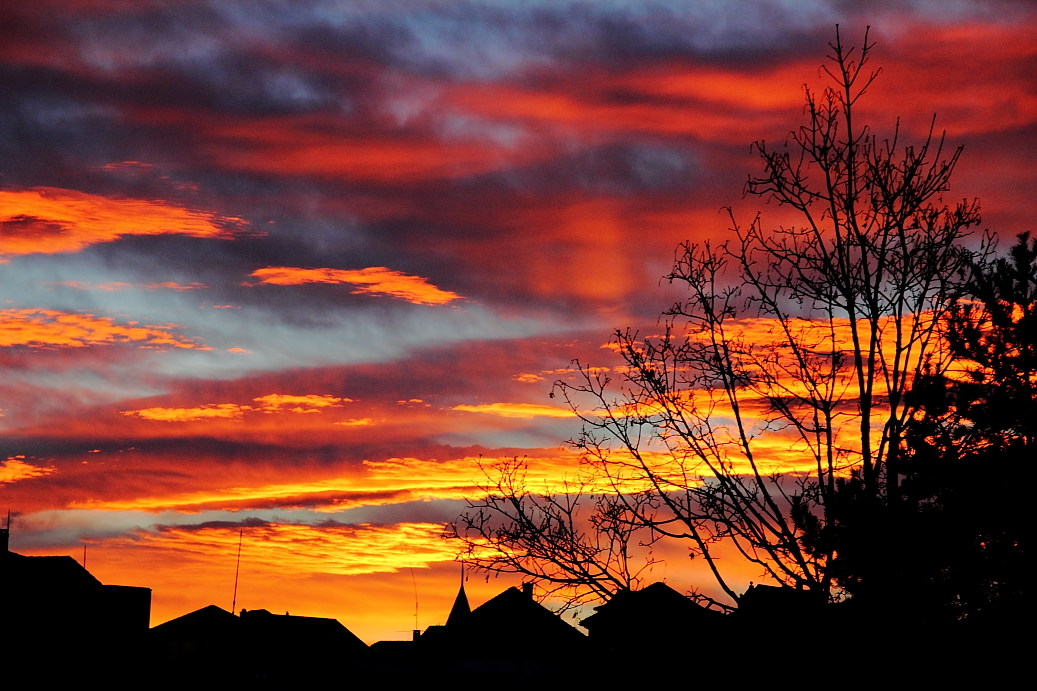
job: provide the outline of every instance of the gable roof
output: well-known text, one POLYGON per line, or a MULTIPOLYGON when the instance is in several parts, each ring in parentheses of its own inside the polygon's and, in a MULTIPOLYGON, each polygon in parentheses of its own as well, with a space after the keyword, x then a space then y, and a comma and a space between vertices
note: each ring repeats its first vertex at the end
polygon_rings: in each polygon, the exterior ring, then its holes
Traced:
POLYGON ((31 591, 102 586, 101 582, 70 556, 27 556, 11 552, 0 553, 0 582, 8 588, 16 588, 20 591, 31 591))
POLYGON ((323 648, 335 647, 347 652, 360 652, 368 648, 366 644, 336 619, 327 618, 274 614, 265 609, 242 610, 240 620, 250 636, 263 639, 285 641, 290 641, 295 646, 317 646, 323 648))
POLYGON ((584 643, 585 636, 548 609, 517 588, 511 587, 473 610, 462 628, 466 635, 468 644, 474 648, 507 650, 513 653, 522 651, 557 652, 584 643))
POLYGON ((215 605, 209 605, 161 624, 151 629, 151 636, 167 640, 183 640, 216 639, 238 635, 240 631, 240 619, 229 612, 215 605))
POLYGON ((151 635, 157 639, 171 641, 194 641, 225 642, 229 644, 247 643, 262 646, 273 643, 282 649, 309 649, 323 651, 333 650, 342 653, 358 653, 367 649, 367 645, 337 620, 328 618, 282 615, 274 614, 265 609, 243 610, 240 617, 215 605, 210 605, 159 625, 151 629, 151 635))
POLYGON ((595 608, 596 613, 582 620, 581 624, 587 628, 592 639, 652 638, 686 636, 689 630, 719 623, 725 621, 723 614, 700 606, 664 583, 658 582, 636 591, 619 591, 607 602, 595 608))

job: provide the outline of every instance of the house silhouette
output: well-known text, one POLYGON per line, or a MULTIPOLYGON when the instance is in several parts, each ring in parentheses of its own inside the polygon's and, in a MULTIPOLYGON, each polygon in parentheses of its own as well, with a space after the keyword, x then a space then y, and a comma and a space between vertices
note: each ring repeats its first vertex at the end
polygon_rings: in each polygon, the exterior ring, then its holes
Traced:
MULTIPOLYGON (((5 658, 19 660, 24 666, 41 665, 53 681, 74 678, 76 667, 109 651, 134 654, 137 645, 147 633, 150 622, 151 592, 149 588, 103 584, 71 556, 29 556, 10 551, 10 518, 7 527, 0 529, 0 592, 4 593, 0 619, 7 637, 5 658)), ((120 674, 131 674, 130 666, 124 666, 120 674)))
POLYGON ((595 608, 595 613, 580 622, 587 629, 590 643, 599 650, 659 650, 687 646, 694 638, 701 638, 704 631, 714 631, 726 625, 727 617, 720 612, 702 607, 664 583, 656 582, 640 590, 625 590, 617 592, 605 603, 595 608))
POLYGON ((804 589, 798 589, 785 586, 775 586, 760 584, 751 584, 739 599, 736 616, 741 619, 771 619, 781 617, 817 617, 827 604, 827 595, 804 589))
POLYGON ((0 530, 0 587, 6 595, 4 605, 7 624, 26 632, 43 632, 56 639, 86 635, 122 638, 143 635, 150 625, 151 592, 149 588, 103 584, 71 556, 28 556, 9 551, 10 525, 0 530))
POLYGON ((234 684, 260 682, 297 684, 330 681, 358 665, 357 660, 367 649, 366 644, 335 619, 274 614, 265 609, 242 610, 238 616, 215 605, 210 605, 154 627, 149 634, 150 656, 154 664, 168 670, 171 678, 179 682, 199 678, 234 684))
POLYGON ((493 674, 498 683, 502 679, 518 682, 535 680, 559 671, 571 661, 571 654, 583 651, 587 637, 535 600, 531 582, 520 588, 510 587, 474 609, 470 606, 462 581, 445 625, 428 626, 423 633, 416 631, 411 641, 381 641, 372 645, 365 667, 368 679, 418 682, 432 678, 451 679, 460 675, 493 674))

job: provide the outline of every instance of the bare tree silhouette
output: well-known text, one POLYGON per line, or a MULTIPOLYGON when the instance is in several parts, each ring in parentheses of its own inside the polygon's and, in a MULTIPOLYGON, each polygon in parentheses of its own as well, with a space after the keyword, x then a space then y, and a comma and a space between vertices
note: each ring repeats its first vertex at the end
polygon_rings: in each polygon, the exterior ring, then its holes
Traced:
POLYGON ((447 536, 465 541, 465 559, 484 569, 527 576, 539 583, 542 596, 557 596, 565 602, 563 609, 589 601, 606 600, 618 591, 638 589, 642 584, 641 576, 656 562, 650 556, 636 557, 633 552, 643 527, 638 520, 653 499, 650 492, 603 493, 593 486, 590 476, 578 476, 566 483, 562 492, 536 491, 527 483, 525 462, 516 458, 482 468, 488 482, 481 488, 483 497, 469 502, 468 510, 448 528, 447 536))
POLYGON ((746 192, 797 211, 798 223, 770 229, 759 216, 744 225, 730 209, 731 237, 722 243, 681 244, 668 280, 684 286, 688 297, 664 312, 664 334, 647 338, 629 330, 616 331, 612 342, 626 363, 619 375, 574 362, 577 383, 558 381, 555 390, 583 420, 583 433, 571 443, 582 452, 589 483, 612 491, 590 497, 581 491, 558 500, 528 495, 507 467, 487 488, 490 499, 474 501, 455 527, 469 548, 496 549, 496 555, 480 558, 471 550, 474 564, 491 570, 514 569, 549 580, 558 571, 601 598, 628 584, 613 566, 586 568, 586 553, 601 555, 599 540, 620 525, 622 539, 610 542, 603 563, 613 565, 612 545, 627 549, 635 532, 645 544, 660 538, 684 540, 692 557, 704 559, 721 589, 735 602, 740 598, 717 557, 717 548, 734 549, 774 583, 832 596, 834 543, 820 538, 834 523, 840 483, 852 478, 872 505, 896 504, 902 497, 900 458, 905 427, 916 408, 906 393, 923 372, 944 372, 952 355, 941 335, 944 319, 964 291, 975 259, 989 252, 990 238, 981 238, 978 251, 968 251, 962 242, 979 221, 978 201, 943 202, 962 148, 948 149, 933 120, 922 142, 904 145, 898 121, 886 138, 857 121, 857 106, 879 74, 868 67, 873 46, 866 33, 859 49, 843 44, 838 28, 823 72, 833 84, 819 93, 806 89, 806 121, 780 146, 756 142, 764 173, 748 180, 746 192), (616 515, 617 524, 572 521, 577 504, 597 503, 594 515, 616 515))

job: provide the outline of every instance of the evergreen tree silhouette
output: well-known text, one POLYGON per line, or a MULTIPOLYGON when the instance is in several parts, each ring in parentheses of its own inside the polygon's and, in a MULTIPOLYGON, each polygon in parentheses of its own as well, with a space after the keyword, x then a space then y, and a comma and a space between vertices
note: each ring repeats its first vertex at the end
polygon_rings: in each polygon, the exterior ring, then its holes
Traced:
POLYGON ((1023 610, 1028 488, 1025 471, 1035 454, 1034 433, 1037 420, 1037 244, 1026 234, 1021 235, 1007 257, 975 268, 967 292, 971 300, 961 301, 945 322, 945 341, 957 366, 939 374, 928 372, 915 383, 909 395, 919 412, 906 424, 900 469, 902 473, 899 496, 880 503, 863 490, 858 477, 841 482, 835 507, 837 522, 808 536, 813 548, 834 551, 833 577, 865 610, 877 615, 934 624, 963 620, 993 624, 1021 616, 1023 610))

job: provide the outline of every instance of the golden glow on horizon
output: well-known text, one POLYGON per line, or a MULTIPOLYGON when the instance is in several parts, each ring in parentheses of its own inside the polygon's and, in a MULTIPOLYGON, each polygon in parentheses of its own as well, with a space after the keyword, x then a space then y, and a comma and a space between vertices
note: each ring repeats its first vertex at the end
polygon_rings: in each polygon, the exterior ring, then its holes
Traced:
POLYGON ((137 342, 143 347, 170 346, 183 349, 208 350, 208 346, 201 346, 183 336, 171 332, 175 325, 139 325, 134 320, 125 325, 116 324, 113 318, 100 317, 87 313, 78 313, 44 309, 0 309, 0 347, 23 345, 39 347, 81 347, 122 343, 137 342))
MULTIPOLYGON (((387 525, 358 524, 352 525, 331 523, 314 525, 275 523, 244 527, 243 559, 252 573, 282 574, 315 573, 354 575, 370 573, 392 573, 403 568, 426 568, 430 563, 454 560, 458 546, 442 538, 443 526, 436 523, 404 522, 387 525)), ((178 552, 181 557, 202 562, 224 558, 236 549, 242 525, 232 524, 227 526, 161 527, 155 532, 139 530, 127 537, 110 538, 102 541, 105 547, 130 547, 136 550, 166 550, 178 552)))
MULTIPOLYGON (((445 622, 457 591, 459 567, 452 558, 407 568, 398 568, 396 573, 381 571, 346 576, 321 572, 287 571, 288 561, 275 571, 266 563, 268 552, 262 548, 253 553, 252 528, 245 528, 237 602, 238 608, 265 608, 273 612, 336 618, 369 644, 379 640, 409 639, 414 623, 414 583, 420 594, 420 628, 445 622)), ((161 535, 149 542, 113 538, 90 542, 89 571, 104 583, 152 587, 152 626, 212 604, 229 610, 233 593, 237 531, 227 527, 232 533, 231 551, 212 554, 199 548, 181 552, 173 538, 163 545, 161 535)), ((485 578, 470 577, 465 587, 473 606, 483 603, 507 587, 520 583, 517 576, 485 578)), ((71 548, 55 547, 17 550, 24 554, 36 556, 81 555, 82 545, 71 548)), ((359 537, 370 540, 371 531, 359 537)), ((257 541, 263 539, 262 533, 255 533, 257 541)))
POLYGON ((220 218, 211 213, 194 211, 165 202, 134 199, 115 199, 69 190, 50 188, 37 188, 26 190, 0 190, 0 258, 37 253, 47 254, 77 252, 92 244, 111 242, 127 235, 152 235, 175 234, 201 238, 226 238, 231 236, 226 225, 242 225, 246 222, 238 218, 220 218))
POLYGON ((260 283, 265 284, 287 286, 313 283, 334 284, 348 284, 354 286, 353 294, 362 294, 385 295, 405 300, 414 304, 441 305, 461 298, 457 294, 437 288, 422 277, 409 275, 383 267, 373 267, 357 270, 343 270, 327 268, 309 269, 286 267, 269 267, 252 272, 251 276, 260 279, 260 283))

